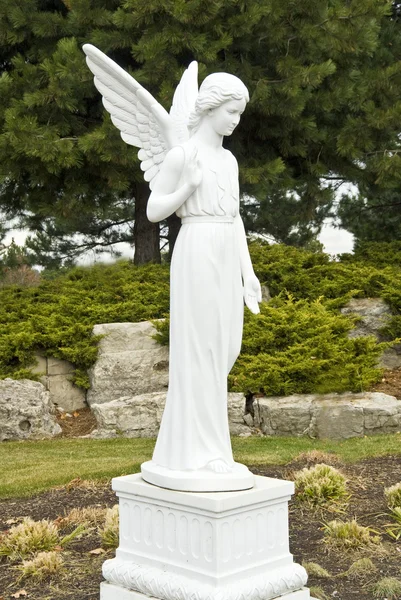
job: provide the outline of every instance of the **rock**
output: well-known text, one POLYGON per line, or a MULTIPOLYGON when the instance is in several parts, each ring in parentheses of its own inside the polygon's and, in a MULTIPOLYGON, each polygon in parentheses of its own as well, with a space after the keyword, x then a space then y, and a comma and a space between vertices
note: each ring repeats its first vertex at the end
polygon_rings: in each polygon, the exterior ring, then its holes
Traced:
POLYGON ((168 348, 157 343, 152 336, 156 332, 154 327, 149 321, 139 323, 119 323, 96 325, 93 331, 95 335, 104 335, 99 344, 99 356, 96 363, 89 373, 91 387, 87 394, 87 401, 90 406, 105 403, 125 397, 134 397, 155 392, 165 392, 168 385, 168 348))
POLYGON ((92 404, 91 409, 95 416, 97 423, 97 431, 92 433, 92 437, 100 437, 102 438, 124 436, 125 437, 156 437, 158 432, 165 403, 166 397, 166 392, 156 392, 158 393, 143 394, 132 397, 123 397, 101 404, 92 404))
POLYGON ((313 425, 310 433, 315 437, 333 439, 346 439, 354 437, 360 437, 364 435, 364 412, 363 407, 355 404, 353 394, 348 395, 334 396, 327 395, 327 398, 320 398, 319 402, 314 404, 313 419, 313 425))
POLYGON ((268 302, 271 300, 271 296, 270 291, 267 285, 263 285, 261 286, 262 302, 268 302))
POLYGON ((0 441, 50 438, 61 432, 61 428, 56 422, 54 414, 55 410, 50 400, 49 394, 41 383, 28 380, 19 380, 5 379, 0 382, 0 441))
MULTIPOLYGON (((347 315, 356 314, 361 318, 354 329, 350 331, 349 337, 375 336, 378 341, 384 341, 384 338, 380 331, 392 317, 392 311, 382 298, 355 298, 350 300, 348 304, 341 309, 342 314, 347 315)), ((395 369, 401 366, 401 346, 398 344, 390 348, 385 350, 379 362, 379 366, 389 369, 395 369)))
MULTIPOLYGON (((104 438, 121 436, 128 437, 157 437, 166 399, 166 392, 156 392, 154 393, 142 394, 132 397, 122 397, 103 404, 92 404, 91 408, 95 416, 97 423, 96 432, 92 432, 92 437, 104 438)), ((233 435, 246 434, 250 433, 250 427, 244 422, 245 402, 244 394, 228 393, 228 409, 230 432, 233 435)), ((251 415, 247 415, 252 419, 251 415)))
POLYGON ((288 397, 280 397, 258 398, 254 400, 254 426, 260 428, 263 434, 271 436, 299 436, 306 435, 316 438, 343 439, 381 433, 394 433, 401 430, 401 401, 392 396, 376 392, 368 392, 356 394, 296 395, 288 397))
POLYGON ((47 377, 47 388, 50 395, 50 399, 56 407, 62 406, 65 411, 73 412, 87 406, 86 399, 86 392, 72 383, 72 376, 60 374, 47 377))
POLYGON ((230 431, 231 435, 238 435, 249 432, 249 428, 253 426, 253 417, 249 414, 245 416, 245 408, 246 400, 244 394, 240 393, 228 393, 228 414, 230 431))
POLYGON ((74 365, 68 361, 57 359, 53 357, 45 357, 39 354, 35 356, 36 364, 30 367, 33 373, 40 375, 40 381, 50 393, 50 399, 56 407, 62 406, 65 411, 75 411, 83 408, 87 406, 86 399, 86 391, 74 385, 72 381, 74 370, 74 365))

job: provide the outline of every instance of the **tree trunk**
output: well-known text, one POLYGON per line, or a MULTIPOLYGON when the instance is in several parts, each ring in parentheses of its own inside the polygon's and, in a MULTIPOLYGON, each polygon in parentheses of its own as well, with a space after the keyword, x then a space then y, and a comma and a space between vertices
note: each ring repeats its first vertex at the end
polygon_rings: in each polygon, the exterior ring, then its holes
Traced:
POLYGON ((135 189, 135 210, 134 233, 134 245, 135 249, 134 258, 134 265, 140 265, 145 264, 150 262, 161 263, 160 244, 160 229, 158 223, 154 224, 147 219, 146 212, 147 203, 149 195, 149 188, 147 183, 137 183, 135 189))
POLYGON ((174 247, 181 225, 181 219, 174 213, 167 218, 168 232, 169 256, 169 261, 171 261, 173 251, 174 247))

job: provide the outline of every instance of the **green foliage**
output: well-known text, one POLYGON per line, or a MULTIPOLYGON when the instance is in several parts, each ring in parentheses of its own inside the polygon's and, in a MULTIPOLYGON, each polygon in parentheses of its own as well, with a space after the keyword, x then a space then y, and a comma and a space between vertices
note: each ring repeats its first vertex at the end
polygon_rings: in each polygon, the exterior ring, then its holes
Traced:
POLYGON ((318 464, 310 468, 305 468, 295 474, 295 484, 297 495, 299 499, 313 505, 323 505, 332 502, 337 502, 345 499, 348 495, 346 483, 346 479, 342 473, 333 467, 325 464, 318 464))
POLYGON ((378 268, 385 268, 388 266, 400 267, 401 263, 401 241, 397 240, 398 241, 381 241, 383 242, 372 241, 366 242, 362 241, 358 241, 355 246, 353 254, 345 254, 341 256, 341 261, 350 261, 353 263, 356 261, 374 266, 378 268))
POLYGON ((401 236, 401 195, 399 185, 394 189, 382 189, 372 186, 366 193, 355 195, 342 196, 339 205, 337 214, 341 226, 354 234, 356 249, 367 242, 387 242, 395 240, 399 248, 401 236))
POLYGON ((92 336, 93 326, 98 323, 119 322, 135 322, 159 318, 168 312, 169 300, 168 267, 157 265, 135 267, 126 261, 110 266, 100 265, 89 268, 75 268, 57 278, 45 280, 37 287, 24 288, 14 285, 0 289, 0 377, 33 378, 28 368, 33 365, 35 352, 71 361, 76 367, 75 384, 88 388, 87 369, 96 361, 98 337, 92 336))
POLYGON ((351 551, 379 545, 381 538, 372 528, 359 525, 355 519, 348 521, 334 520, 324 525, 323 529, 325 537, 324 542, 330 547, 335 547, 340 550, 351 551))
POLYGON ((290 293, 296 300, 301 299, 315 300, 321 297, 336 301, 329 306, 338 307, 345 303, 352 297, 373 297, 382 296, 384 291, 391 286, 399 273, 398 269, 390 267, 384 268, 374 266, 352 258, 343 262, 332 261, 329 255, 322 252, 315 252, 283 245, 270 245, 259 242, 255 242, 250 245, 250 251, 255 271, 262 282, 267 284, 272 295, 276 296, 284 290, 290 293))
POLYGON ((327 308, 320 299, 310 302, 306 300, 295 301, 292 297, 286 298, 276 297, 268 304, 262 304, 260 315, 248 315, 244 327, 242 352, 230 374, 229 379, 232 389, 236 391, 250 391, 254 393, 262 391, 267 395, 289 395, 295 393, 320 393, 354 391, 361 391, 377 380, 381 372, 376 366, 381 349, 374 338, 348 338, 347 334, 352 327, 352 322, 347 318, 327 308))
POLYGON ((47 550, 53 550, 55 546, 59 543, 59 533, 57 527, 51 522, 47 520, 35 521, 28 517, 25 517, 21 524, 11 527, 8 533, 4 534, 0 539, 0 556, 6 556, 11 560, 22 559, 26 558, 40 551, 47 550))
POLYGON ((24 560, 22 564, 17 567, 21 572, 21 578, 32 578, 41 581, 58 575, 63 571, 64 561, 59 551, 52 551, 48 552, 40 552, 32 560, 24 560))
POLYGON ((385 488, 384 492, 386 497, 387 503, 390 508, 401 507, 401 481, 392 486, 385 488))
POLYGON ((392 522, 387 524, 386 529, 386 533, 393 539, 397 541, 401 538, 401 506, 395 506, 390 513, 390 517, 392 518, 392 522))
POLYGON ((104 526, 98 530, 102 541, 102 546, 105 548, 109 548, 116 549, 119 544, 119 507, 120 506, 116 505, 106 511, 104 526))
POLYGON ((348 570, 341 575, 354 579, 365 578, 370 576, 379 569, 377 568, 371 559, 367 557, 362 558, 358 559, 351 564, 348 570))
POLYGON ((401 596, 401 580, 393 577, 386 577, 381 579, 373 585, 370 588, 373 593, 373 597, 378 599, 385 600, 398 600, 401 596))
MULTIPOLYGON (((401 286, 400 267, 395 264, 383 268, 357 258, 346 257, 338 263, 323 253, 287 246, 253 242, 250 249, 256 273, 263 284, 267 284, 273 297, 270 303, 262 303, 260 315, 253 315, 246 309, 242 352, 229 377, 231 390, 258 392, 262 389, 268 395, 362 391, 380 378, 381 372, 377 367, 377 360, 384 347, 369 337, 348 339, 348 334, 354 325, 355 317, 340 314, 338 309, 354 296, 381 296, 393 307, 394 317, 384 330, 389 341, 401 336, 401 286)), ((123 261, 110 266, 103 265, 45 273, 37 286, 8 285, 0 288, 0 377, 33 377, 29 369, 37 352, 72 362, 75 366, 75 384, 88 388, 87 369, 95 362, 97 354, 97 340, 92 335, 93 326, 99 323, 153 321, 158 331, 156 337, 160 343, 168 343, 169 329, 169 274, 167 265, 150 265, 139 267, 123 261)), ((379 265, 390 251, 382 245, 380 250, 371 251, 379 265)))
POLYGON ((177 1, 113 0, 49 2, 38 0, 20 0, 17 6, 4 0, 0 5, 0 26, 2 74, 0 78, 0 206, 10 217, 20 217, 37 235, 30 245, 41 261, 72 259, 85 247, 98 247, 122 239, 132 239, 133 199, 138 200, 138 181, 143 181, 135 150, 124 144, 103 108, 81 49, 83 42, 93 43, 127 69, 168 107, 184 67, 193 59, 199 62, 201 80, 212 71, 228 71, 242 78, 250 90, 250 102, 238 132, 227 143, 239 159, 242 191, 272 207, 281 220, 280 227, 269 222, 269 211, 262 206, 251 226, 275 236, 278 228, 281 240, 298 242, 311 237, 310 222, 317 229, 332 203, 333 189, 322 183, 325 177, 367 185, 394 186, 400 182, 399 128, 401 109, 400 21, 391 17, 392 0, 350 0, 298 2, 291 0, 205 0, 177 1), (290 203, 294 211, 280 211, 281 200, 289 190, 299 196, 290 203), (84 237, 77 242, 76 231, 84 237))
POLYGON ((306 570, 309 578, 310 577, 325 578, 330 578, 331 576, 329 572, 323 567, 317 563, 313 562, 303 562, 302 565, 306 570))

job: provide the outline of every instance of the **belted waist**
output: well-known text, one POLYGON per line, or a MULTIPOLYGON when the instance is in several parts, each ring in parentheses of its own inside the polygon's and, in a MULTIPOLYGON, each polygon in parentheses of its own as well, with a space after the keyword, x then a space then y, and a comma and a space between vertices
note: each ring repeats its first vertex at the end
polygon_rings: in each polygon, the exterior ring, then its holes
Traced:
POLYGON ((181 220, 182 224, 203 223, 234 223, 234 217, 229 215, 221 216, 207 215, 205 216, 193 216, 183 217, 181 220))

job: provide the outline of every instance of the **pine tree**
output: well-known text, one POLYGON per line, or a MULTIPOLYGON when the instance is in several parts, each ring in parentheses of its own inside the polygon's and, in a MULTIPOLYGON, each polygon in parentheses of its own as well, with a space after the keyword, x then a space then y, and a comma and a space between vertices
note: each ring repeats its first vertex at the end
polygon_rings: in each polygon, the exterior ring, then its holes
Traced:
POLYGON ((345 195, 341 199, 338 212, 338 216, 340 221, 340 225, 354 234, 356 246, 362 242, 388 242, 401 240, 401 186, 399 189, 379 190, 372 188, 367 194, 345 195))
POLYGON ((399 26, 399 5, 386 0, 309 0, 124 0, 19 0, 13 3, 0 0, 0 57, 4 70, 0 83, 2 102, 0 109, 0 206, 9 216, 22 215, 29 226, 41 235, 30 245, 48 255, 56 239, 61 241, 56 250, 75 257, 79 244, 107 243, 121 236, 132 241, 131 221, 135 220, 136 249, 142 261, 158 258, 158 226, 150 226, 144 218, 146 197, 135 149, 125 146, 103 108, 81 51, 82 43, 91 42, 128 70, 168 108, 184 67, 194 58, 199 61, 200 79, 217 70, 235 73, 250 89, 251 100, 238 130, 226 143, 239 160, 242 192, 255 198, 260 211, 254 212, 250 229, 268 231, 267 210, 281 218, 280 235, 284 235, 285 205, 290 213, 286 232, 315 232, 331 207, 335 183, 347 180, 359 185, 396 186, 401 178, 401 155, 396 152, 401 119, 401 56, 399 26), (71 236, 77 231, 82 236, 77 243, 71 236), (112 224, 120 223, 122 234, 112 224), (296 197, 297 205, 286 202, 296 197))

